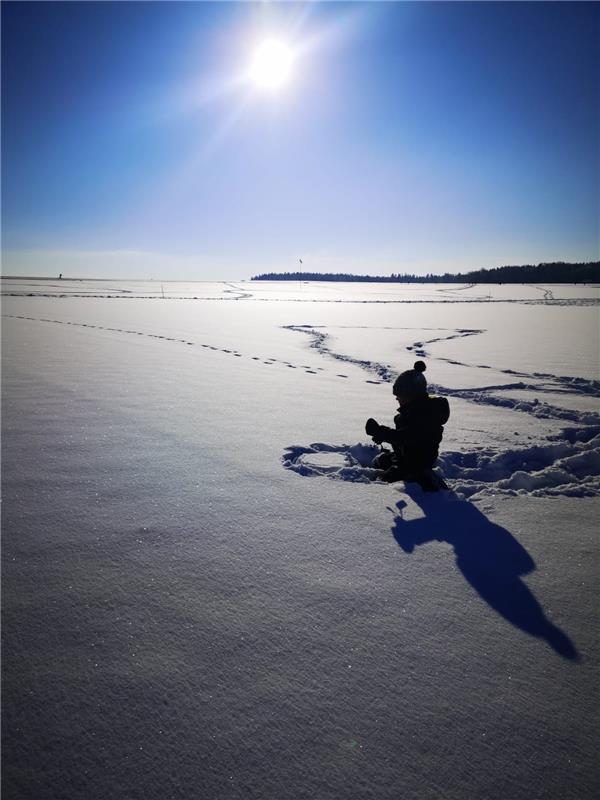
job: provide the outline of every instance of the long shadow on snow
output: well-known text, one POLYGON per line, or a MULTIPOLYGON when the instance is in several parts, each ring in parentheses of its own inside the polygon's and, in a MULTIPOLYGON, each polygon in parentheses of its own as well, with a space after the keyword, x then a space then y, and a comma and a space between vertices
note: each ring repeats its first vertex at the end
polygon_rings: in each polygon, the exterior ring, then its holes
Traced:
POLYGON ((447 492, 427 494, 408 482, 405 486, 406 492, 421 508, 426 517, 407 521, 402 518, 402 510, 406 503, 402 500, 397 503, 400 514, 395 519, 392 532, 396 541, 405 553, 411 553, 416 546, 432 541, 445 541, 453 546, 457 565, 468 582, 490 606, 512 624, 529 634, 545 640, 559 654, 565 658, 576 661, 579 657, 576 648, 567 635, 547 619, 538 601, 520 577, 535 570, 535 563, 527 551, 505 528, 493 523, 472 503, 455 498, 447 492))

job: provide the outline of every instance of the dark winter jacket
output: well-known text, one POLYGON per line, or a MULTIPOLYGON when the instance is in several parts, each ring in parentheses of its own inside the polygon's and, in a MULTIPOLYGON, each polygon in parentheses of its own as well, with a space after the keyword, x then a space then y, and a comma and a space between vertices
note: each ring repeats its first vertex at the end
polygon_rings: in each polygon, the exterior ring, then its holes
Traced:
POLYGON ((433 397, 426 394, 402 406, 394 419, 396 429, 379 425, 378 439, 392 445, 398 461, 408 473, 413 473, 432 468, 438 456, 438 448, 443 436, 443 425, 448 421, 450 412, 447 399, 442 397, 433 397))

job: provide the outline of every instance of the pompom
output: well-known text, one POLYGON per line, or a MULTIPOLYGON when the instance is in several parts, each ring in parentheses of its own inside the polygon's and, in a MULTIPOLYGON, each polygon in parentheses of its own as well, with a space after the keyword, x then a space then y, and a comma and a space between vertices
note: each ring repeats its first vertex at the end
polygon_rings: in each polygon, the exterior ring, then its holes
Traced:
POLYGON ((413 368, 416 372, 421 373, 422 373, 426 370, 426 366, 424 362, 420 360, 415 362, 413 368))

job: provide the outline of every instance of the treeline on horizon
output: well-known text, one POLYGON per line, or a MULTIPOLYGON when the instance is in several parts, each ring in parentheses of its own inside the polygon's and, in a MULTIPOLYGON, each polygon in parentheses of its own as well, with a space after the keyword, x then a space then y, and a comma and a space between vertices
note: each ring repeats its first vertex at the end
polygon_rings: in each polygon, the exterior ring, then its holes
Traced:
POLYGON ((357 275, 346 273, 317 273, 301 271, 280 273, 265 273, 254 276, 250 280, 315 281, 363 282, 401 283, 529 283, 533 282, 552 283, 593 283, 600 282, 600 261, 570 263, 560 262, 541 263, 537 265, 504 266, 455 274, 446 273, 439 275, 429 273, 425 275, 405 274, 395 273, 389 276, 357 275))

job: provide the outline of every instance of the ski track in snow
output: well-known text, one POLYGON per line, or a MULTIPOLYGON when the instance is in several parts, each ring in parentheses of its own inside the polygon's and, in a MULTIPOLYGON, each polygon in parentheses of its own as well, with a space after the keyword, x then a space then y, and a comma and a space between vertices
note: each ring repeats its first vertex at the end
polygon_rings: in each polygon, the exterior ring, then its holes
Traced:
MULTIPOLYGON (((536 400, 521 400, 493 394, 498 391, 519 390, 600 396, 600 382, 581 378, 499 369, 498 372, 542 383, 516 382, 472 389, 451 388, 429 383, 434 393, 524 413, 540 419, 553 419, 577 424, 563 429, 558 441, 549 440, 548 444, 502 450, 483 448, 468 452, 442 451, 438 463, 445 477, 451 480, 453 491, 465 497, 490 494, 526 494, 536 496, 600 496, 600 415, 553 406, 536 400)), ((322 475, 338 480, 366 482, 376 480, 380 472, 370 467, 374 455, 380 451, 378 447, 361 443, 339 445, 315 443, 308 446, 296 445, 287 448, 282 460, 285 467, 305 476, 322 475)), ((392 383, 398 371, 390 365, 356 358, 333 351, 329 345, 330 334, 310 325, 285 325, 284 329, 310 335, 309 346, 323 356, 359 367, 374 377, 365 381, 370 384, 392 383)), ((20 315, 2 315, 8 318, 106 331, 200 347, 239 358, 246 357, 236 349, 218 347, 211 344, 128 329, 20 315)), ((424 348, 427 344, 484 333, 477 329, 457 329, 446 335, 414 343, 406 348, 419 356, 432 358, 424 348)), ((278 364, 287 368, 304 370, 308 374, 328 373, 348 381, 348 375, 268 357, 249 356, 253 360, 267 366, 278 364)), ((486 365, 468 365, 440 357, 449 364, 484 369, 496 369, 486 365)))
POLYGON ((548 301, 553 301, 555 300, 553 292, 548 288, 541 286, 529 284, 533 288, 540 290, 543 294, 543 300, 548 301))
POLYGON ((251 298, 253 294, 243 290, 231 283, 224 284, 231 288, 223 290, 225 294, 232 294, 234 295, 233 299, 238 300, 251 298))
MULTIPOLYGON (((470 365, 445 359, 435 359, 424 348, 424 344, 479 334, 485 331, 469 329, 459 329, 444 337, 439 337, 423 342, 416 342, 406 348, 420 357, 444 361, 466 367, 492 369, 502 373, 517 377, 525 377, 531 380, 542 379, 542 383, 531 383, 519 382, 481 387, 476 389, 444 387, 438 384, 428 384, 434 393, 461 398, 470 401, 497 406, 530 414, 538 418, 564 420, 582 423, 586 425, 600 425, 600 415, 556 407, 536 400, 529 401, 497 396, 489 393, 496 391, 517 390, 531 390, 540 393, 546 392, 600 396, 600 382, 581 378, 566 376, 556 376, 546 373, 526 373, 513 370, 504 370, 485 365, 470 365)), ((333 351, 329 345, 330 334, 309 325, 288 325, 286 329, 311 335, 311 340, 309 346, 325 356, 358 366, 376 376, 380 382, 393 382, 398 372, 392 365, 357 358, 333 351)))
POLYGON ((600 298, 554 298, 553 291, 540 285, 532 287, 543 292, 543 298, 493 298, 490 293, 479 295, 461 296, 462 292, 479 286, 486 288, 487 284, 468 284, 436 289, 441 297, 424 299, 409 298, 397 299, 365 299, 297 297, 266 297, 260 293, 260 287, 251 287, 253 291, 248 291, 248 284, 242 287, 230 282, 222 282, 228 289, 223 289, 221 296, 178 295, 170 294, 165 295, 157 287, 152 293, 134 294, 133 290, 114 287, 98 291, 82 289, 74 290, 54 284, 47 284, 42 291, 37 283, 28 284, 31 288, 35 287, 38 291, 12 290, 3 289, 0 294, 6 297, 33 297, 67 299, 72 298, 170 300, 196 300, 221 302, 247 300, 262 302, 309 303, 317 302, 321 303, 370 304, 387 305, 392 304, 426 304, 479 303, 483 302, 534 305, 578 306, 600 306, 600 298), (56 291, 48 291, 49 287, 56 291))

